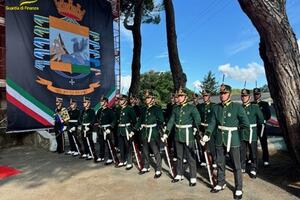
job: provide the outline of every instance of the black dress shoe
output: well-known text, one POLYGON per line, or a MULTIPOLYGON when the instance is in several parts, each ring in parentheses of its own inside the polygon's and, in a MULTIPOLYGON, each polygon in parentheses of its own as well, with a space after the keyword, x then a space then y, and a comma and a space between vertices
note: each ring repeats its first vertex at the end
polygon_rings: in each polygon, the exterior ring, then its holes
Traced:
POLYGON ((249 174, 250 178, 255 179, 256 177, 256 175, 255 175, 250 172, 249 174))
POLYGON ((196 186, 196 183, 189 183, 189 186, 192 187, 196 186))
POLYGON ((133 167, 133 165, 132 165, 129 167, 124 168, 127 170, 131 170, 133 167))
POLYGON ((142 175, 146 173, 146 171, 145 171, 139 171, 139 173, 137 174, 142 175))
POLYGON ((175 183, 180 181, 180 179, 179 179, 172 179, 172 181, 170 182, 175 183))
POLYGON ((221 189, 216 189, 216 187, 213 188, 209 191, 212 193, 217 193, 225 189, 226 185, 225 183, 222 187, 221 185, 221 189))
POLYGON ((234 199, 238 200, 241 199, 242 199, 242 194, 240 195, 234 195, 234 199))
POLYGON ((161 177, 162 173, 158 174, 156 174, 154 175, 154 179, 157 179, 161 177))

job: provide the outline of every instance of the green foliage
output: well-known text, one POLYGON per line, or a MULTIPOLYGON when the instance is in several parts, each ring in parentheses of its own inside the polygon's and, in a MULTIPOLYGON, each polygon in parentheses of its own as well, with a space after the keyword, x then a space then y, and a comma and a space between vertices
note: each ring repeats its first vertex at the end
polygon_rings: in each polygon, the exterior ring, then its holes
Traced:
MULTIPOLYGON (((143 9, 142 14, 143 12, 142 19, 142 23, 150 24, 159 24, 161 19, 160 16, 160 12, 162 7, 161 4, 155 5, 155 0, 143 0, 143 4, 142 7, 143 9)), ((134 12, 134 8, 136 4, 136 0, 121 0, 120 3, 121 12, 123 16, 129 15, 128 20, 130 24, 133 24, 134 12)))
POLYGON ((218 93, 218 88, 219 86, 217 80, 216 82, 215 74, 213 74, 210 70, 207 75, 204 78, 202 82, 204 90, 205 89, 206 89, 210 90, 213 95, 219 94, 218 93))
POLYGON ((173 83, 172 76, 171 72, 156 72, 151 70, 151 71, 145 73, 141 75, 140 82, 140 91, 139 96, 142 97, 145 90, 148 89, 152 90, 157 96, 157 98, 161 105, 165 105, 169 102, 171 93, 172 93, 173 89, 173 83))

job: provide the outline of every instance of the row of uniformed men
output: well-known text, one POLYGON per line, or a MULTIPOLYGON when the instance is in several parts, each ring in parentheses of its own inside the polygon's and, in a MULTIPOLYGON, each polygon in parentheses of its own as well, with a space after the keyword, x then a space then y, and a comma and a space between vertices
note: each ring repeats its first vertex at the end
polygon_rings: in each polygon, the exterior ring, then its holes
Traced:
MULTIPOLYGON (((174 106, 164 134, 161 139, 165 141, 168 137, 174 125, 175 127, 175 144, 177 152, 177 172, 172 182, 177 182, 183 179, 183 169, 182 167, 184 152, 189 164, 190 170, 190 186, 195 186, 196 182, 195 137, 202 132, 206 133, 201 140, 202 144, 214 140, 216 153, 215 161, 218 167, 218 179, 217 184, 212 190, 212 192, 217 192, 225 188, 225 153, 229 152, 234 162, 234 174, 236 182, 235 193, 236 198, 242 198, 242 181, 241 172, 245 167, 246 160, 245 155, 245 145, 251 144, 252 165, 250 173, 256 177, 257 161, 256 151, 257 147, 257 124, 260 125, 264 122, 260 111, 257 105, 250 103, 250 90, 242 90, 242 96, 243 106, 230 101, 231 93, 231 87, 227 85, 222 85, 220 89, 220 97, 221 103, 212 106, 209 100, 209 91, 204 90, 202 94, 204 97, 204 104, 198 107, 201 114, 200 115, 195 106, 187 103, 187 95, 182 89, 177 92, 178 105, 174 106), (240 146, 242 143, 242 148, 242 161, 240 158, 240 146), (193 128, 198 129, 196 136, 193 128)), ((159 152, 159 141, 160 135, 163 125, 163 117, 162 110, 154 104, 155 100, 154 95, 150 92, 145 93, 145 102, 147 106, 143 108, 141 114, 136 124, 136 116, 132 108, 128 106, 126 96, 122 95, 119 98, 119 109, 117 109, 117 121, 113 116, 112 112, 107 105, 107 99, 103 98, 101 101, 101 108, 97 113, 98 125, 102 133, 104 139, 111 133, 111 129, 116 125, 118 128, 118 138, 121 154, 121 160, 118 166, 121 167, 126 165, 126 169, 132 169, 131 146, 129 143, 135 132, 139 130, 142 136, 144 166, 140 173, 142 174, 149 171, 149 146, 155 155, 156 163, 156 170, 154 178, 159 178, 161 175, 161 158, 159 152), (110 122, 103 120, 109 115, 111 116, 110 122), (106 109, 110 111, 105 112, 106 109)), ((82 131, 83 137, 87 142, 83 141, 85 148, 85 153, 89 156, 94 156, 95 161, 98 160, 95 154, 90 132, 92 128, 93 119, 88 117, 91 112, 89 107, 90 101, 85 98, 84 105, 84 109, 79 118, 79 124, 83 125, 82 131)), ((74 127, 71 123, 76 123, 72 118, 72 114, 70 114, 68 133, 74 127)), ((57 112, 62 112, 61 101, 57 101, 57 112)), ((72 112, 72 102, 69 112, 72 112)), ((254 92, 259 93, 258 88, 254 92)), ((75 137, 71 134, 70 138, 75 137)))

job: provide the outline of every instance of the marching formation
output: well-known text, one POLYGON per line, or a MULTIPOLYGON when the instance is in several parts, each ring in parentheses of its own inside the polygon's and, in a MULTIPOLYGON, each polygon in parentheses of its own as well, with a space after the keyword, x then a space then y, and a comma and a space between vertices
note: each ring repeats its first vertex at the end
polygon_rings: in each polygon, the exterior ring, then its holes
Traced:
POLYGON ((197 163, 202 167, 206 166, 210 183, 212 187, 211 192, 216 193, 226 188, 225 173, 226 158, 228 155, 232 162, 235 184, 234 199, 241 199, 243 194, 243 183, 242 174, 247 172, 251 178, 256 178, 258 170, 257 159, 257 140, 260 139, 263 151, 263 157, 264 165, 269 165, 269 160, 265 123, 271 117, 268 103, 261 101, 261 95, 259 87, 253 89, 254 101, 251 102, 250 90, 244 88, 241 92, 242 105, 231 101, 231 89, 229 85, 222 84, 219 91, 220 103, 216 104, 210 101, 211 94, 209 90, 203 89, 201 93, 204 102, 199 105, 199 95, 193 94, 193 103, 188 103, 187 93, 181 88, 171 97, 171 101, 164 112, 160 106, 156 105, 156 96, 152 91, 146 90, 144 94, 144 106, 139 105, 139 99, 134 97, 129 98, 125 95, 118 95, 114 106, 110 108, 106 96, 100 99, 100 109, 95 112, 90 106, 90 98, 84 97, 83 101, 83 108, 81 112, 77 107, 77 102, 71 99, 69 109, 63 108, 63 98, 56 98, 55 123, 55 132, 57 143, 57 153, 64 153, 64 132, 67 132, 70 148, 66 154, 80 157, 81 159, 92 160, 97 163, 103 161, 107 165, 114 163, 117 168, 125 167, 126 170, 131 170, 135 163, 140 175, 150 172, 150 162, 154 156, 154 179, 160 178, 162 174, 162 156, 165 156, 173 184, 184 179, 185 166, 189 167, 189 186, 195 186, 197 182, 197 163), (93 139, 93 132, 97 132, 98 149, 93 139))

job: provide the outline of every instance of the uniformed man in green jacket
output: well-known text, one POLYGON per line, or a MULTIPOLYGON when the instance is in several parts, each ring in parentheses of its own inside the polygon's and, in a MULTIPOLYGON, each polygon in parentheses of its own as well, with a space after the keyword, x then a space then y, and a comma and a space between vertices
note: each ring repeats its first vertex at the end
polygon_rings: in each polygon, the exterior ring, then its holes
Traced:
POLYGON ((200 123, 200 117, 199 113, 194 105, 187 103, 187 94, 180 88, 177 93, 178 99, 178 106, 174 107, 170 118, 167 125, 166 131, 162 138, 163 142, 166 140, 173 126, 175 126, 175 143, 177 151, 177 174, 171 182, 177 182, 183 179, 183 158, 184 152, 187 157, 190 173, 190 181, 189 186, 196 186, 196 162, 195 157, 196 159, 195 150, 195 138, 193 128, 193 124, 198 130, 200 123))
POLYGON ((241 139, 241 162, 242 172, 244 173, 246 170, 246 157, 248 146, 250 149, 251 155, 250 153, 251 165, 250 172, 249 174, 251 178, 256 178, 257 170, 257 137, 258 139, 257 132, 257 126, 258 126, 264 123, 264 119, 263 115, 258 106, 258 105, 250 103, 251 98, 250 94, 250 90, 244 88, 241 92, 241 98, 242 102, 250 123, 250 132, 248 131, 242 130, 240 131, 241 139))
MULTIPOLYGON (((201 118, 200 130, 204 133, 210 122, 214 105, 216 104, 210 101, 211 92, 209 91, 211 90, 203 89, 201 93, 203 98, 203 103, 199 104, 197 107, 198 110, 200 114, 201 118)), ((208 150, 212 157, 212 163, 213 168, 216 168, 216 159, 215 142, 215 138, 213 137, 211 137, 209 142, 208 143, 208 150)), ((201 166, 205 166, 205 163, 201 162, 201 166)), ((204 162, 204 159, 202 155, 202 159, 204 162)))
POLYGON ((82 110, 79 122, 81 126, 81 131, 84 148, 84 153, 81 158, 85 158, 88 160, 94 159, 94 163, 95 161, 96 163, 98 158, 95 152, 94 141, 93 143, 92 134, 94 125, 95 115, 95 111, 92 109, 90 107, 91 102, 89 97, 84 97, 83 100, 83 110, 82 110))
POLYGON ((126 95, 120 95, 119 100, 120 109, 118 111, 117 115, 118 137, 118 141, 121 155, 121 159, 117 167, 121 167, 126 166, 126 170, 128 170, 132 169, 133 165, 132 164, 132 152, 133 148, 131 142, 132 138, 134 135, 133 129, 136 123, 136 115, 132 107, 128 106, 128 99, 126 95))
POLYGON ((70 118, 67 110, 64 106, 63 108, 63 99, 58 97, 56 99, 56 107, 54 117, 54 128, 56 139, 57 144, 57 148, 56 152, 60 154, 64 152, 65 151, 64 144, 64 131, 66 130, 67 126, 67 124, 70 118))
POLYGON ((141 115, 136 125, 136 129, 140 130, 141 138, 143 146, 143 160, 144 166, 140 173, 143 174, 150 171, 150 164, 149 166, 150 158, 150 154, 149 149, 151 148, 156 160, 155 173, 154 178, 156 179, 160 177, 162 173, 161 171, 161 167, 160 144, 160 131, 162 131, 164 122, 163 112, 159 106, 155 105, 155 96, 152 91, 146 90, 144 95, 146 107, 143 107, 142 112, 141 110, 141 115))
POLYGON ((240 158, 240 141, 239 130, 249 131, 250 127, 249 121, 245 111, 241 104, 235 103, 231 101, 231 86, 222 84, 220 88, 220 97, 221 103, 215 105, 213 111, 212 115, 211 120, 206 129, 205 134, 202 139, 202 142, 208 142, 210 138, 215 136, 216 142, 217 164, 217 185, 210 191, 214 193, 221 191, 226 187, 225 176, 225 156, 227 152, 230 153, 234 166, 235 191, 234 195, 235 199, 241 199, 243 194, 242 189, 242 178, 240 158))
POLYGON ((251 103, 258 104, 263 114, 264 118, 264 124, 258 126, 258 133, 262 149, 263 155, 263 162, 264 166, 269 166, 269 155, 267 137, 267 133, 265 128, 265 124, 271 117, 271 113, 270 108, 268 102, 262 101, 261 98, 261 92, 260 88, 255 88, 253 89, 254 101, 251 103))
POLYGON ((77 101, 73 99, 71 99, 70 102, 70 106, 68 109, 68 111, 70 118, 68 125, 67 132, 68 130, 68 136, 70 144, 70 151, 66 154, 74 155, 72 156, 77 156, 82 153, 81 146, 80 142, 79 141, 77 132, 78 130, 78 123, 80 115, 80 111, 77 107, 77 101))
MULTIPOLYGON (((112 132, 114 127, 116 123, 115 113, 113 112, 111 108, 109 108, 108 102, 108 98, 106 97, 101 97, 100 102, 101 106, 97 112, 96 117, 96 122, 98 126, 98 137, 100 149, 100 152, 98 160, 100 162, 104 161, 105 157, 106 142, 107 140, 111 141, 112 139, 112 132)), ((105 164, 108 165, 112 163, 113 162, 111 153, 108 153, 108 159, 107 159, 105 164)), ((108 149, 107 152, 111 152, 108 149)))

